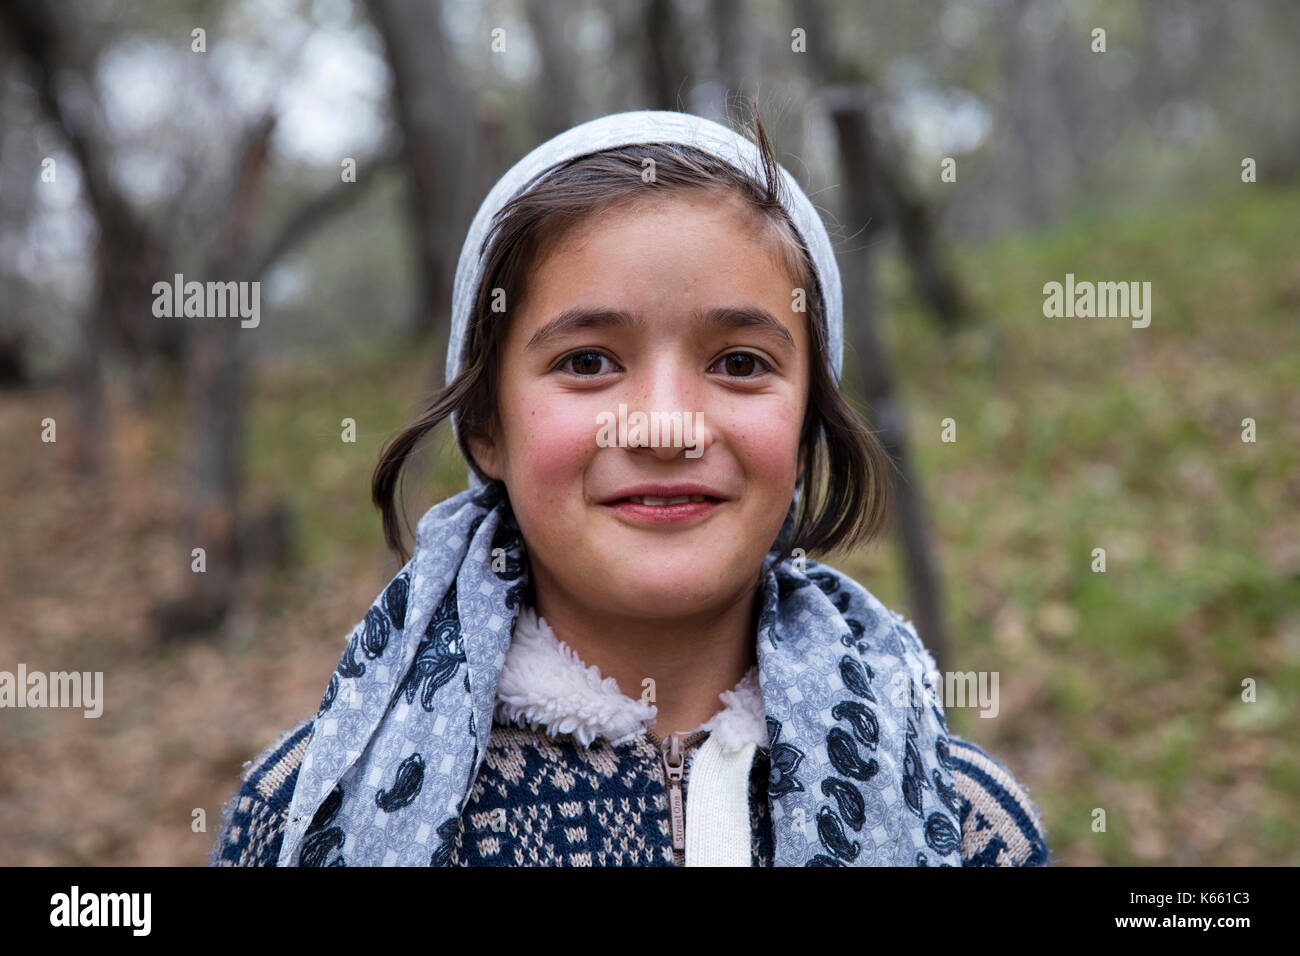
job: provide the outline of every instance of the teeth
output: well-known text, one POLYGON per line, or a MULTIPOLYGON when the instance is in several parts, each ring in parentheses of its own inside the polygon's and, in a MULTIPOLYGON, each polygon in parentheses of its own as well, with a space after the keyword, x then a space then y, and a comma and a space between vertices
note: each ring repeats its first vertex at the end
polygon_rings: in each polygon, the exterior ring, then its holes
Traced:
POLYGON ((706 496, 700 495, 689 495, 670 498, 658 498, 646 496, 633 496, 626 499, 632 502, 655 506, 677 504, 691 502, 702 502, 706 500, 706 496))

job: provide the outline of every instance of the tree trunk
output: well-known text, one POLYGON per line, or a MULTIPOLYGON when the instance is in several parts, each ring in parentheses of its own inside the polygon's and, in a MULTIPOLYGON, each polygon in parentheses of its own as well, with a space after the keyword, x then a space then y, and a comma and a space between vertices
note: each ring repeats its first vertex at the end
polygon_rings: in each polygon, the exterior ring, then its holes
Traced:
POLYGON ((865 99, 850 88, 828 90, 828 102, 837 135, 849 220, 867 225, 858 242, 857 258, 844 272, 845 334, 857 359, 864 399, 882 442, 901 473, 901 482, 896 485, 900 541, 917 632, 942 670, 947 654, 947 636, 942 611, 940 585, 929 543, 918 482, 914 478, 907 445, 905 424, 887 355, 877 327, 878 299, 872 260, 882 226, 877 211, 881 201, 876 161, 865 99))
POLYGON ((576 87, 572 70, 573 52, 565 43, 565 7, 543 0, 527 0, 526 8, 540 59, 539 80, 536 91, 536 113, 539 123, 539 140, 545 140, 573 127, 576 107, 576 87))
POLYGON ((683 110, 683 93, 687 91, 687 68, 683 57, 677 13, 673 0, 646 0, 643 19, 646 55, 646 72, 650 94, 650 109, 677 111, 683 110))
MULTIPOLYGON (((473 212, 470 191, 477 169, 476 119, 469 95, 458 87, 456 59, 443 27, 441 3, 408 3, 401 0, 369 0, 367 5, 373 22, 383 39, 392 76, 394 109, 404 137, 403 155, 411 191, 410 214, 417 242, 420 287, 410 333, 415 340, 448 324, 453 280, 461 246, 473 212)), ((507 44, 518 40, 507 35, 507 44)))
POLYGON ((0 21, 29 63, 41 111, 60 131, 80 169, 85 193, 99 232, 96 249, 96 284, 76 376, 74 468, 83 475, 98 471, 103 438, 104 362, 112 352, 126 356, 137 400, 148 392, 146 377, 153 354, 178 363, 183 351, 183 330, 177 325, 159 325, 149 313, 152 284, 164 276, 165 253, 114 185, 105 152, 90 124, 99 108, 66 110, 59 89, 75 82, 83 95, 94 105, 94 88, 60 27, 58 8, 35 2, 14 2, 0 5, 0 21))

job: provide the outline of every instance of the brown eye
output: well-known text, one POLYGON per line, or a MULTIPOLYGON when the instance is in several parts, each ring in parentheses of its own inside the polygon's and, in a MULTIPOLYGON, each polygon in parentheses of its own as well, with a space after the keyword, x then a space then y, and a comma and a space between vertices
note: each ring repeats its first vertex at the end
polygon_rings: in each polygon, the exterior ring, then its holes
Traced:
POLYGON ((575 352, 565 358, 560 364, 561 369, 570 369, 576 374, 583 377, 593 377, 601 372, 601 361, 606 357, 601 353, 593 351, 575 352))
POLYGON ((756 369, 761 372, 770 370, 770 366, 763 360, 752 353, 746 352, 732 352, 722 360, 725 372, 729 377, 740 378, 757 377, 753 374, 756 369))

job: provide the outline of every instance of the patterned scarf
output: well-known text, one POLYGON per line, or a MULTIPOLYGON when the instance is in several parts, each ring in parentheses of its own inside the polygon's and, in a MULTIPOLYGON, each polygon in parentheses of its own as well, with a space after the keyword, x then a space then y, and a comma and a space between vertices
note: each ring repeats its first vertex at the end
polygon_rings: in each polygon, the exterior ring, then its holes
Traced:
MULTIPOLYGON (((418 523, 414 553, 355 627, 321 701, 312 737, 303 758, 278 861, 280 865, 442 865, 486 753, 499 679, 522 602, 531 598, 526 549, 502 483, 483 481, 471 466, 468 488, 430 508, 418 523)), ((815 561, 789 556, 800 487, 788 513, 760 575, 757 659, 770 748, 770 796, 777 866, 960 865, 960 829, 944 714, 932 681, 938 670, 911 626, 848 576, 815 561)), ((555 167, 582 155, 626 144, 660 142, 693 145, 751 174, 761 167, 754 144, 717 123, 682 113, 639 111, 602 117, 558 135, 523 158, 493 187, 472 224, 457 265, 446 381, 458 375, 494 214, 555 167)), ((781 200, 814 264, 830 371, 838 383, 842 359, 842 287, 832 248, 820 217, 793 177, 778 166, 786 191, 781 200)), ((455 415, 456 438, 470 460, 455 415)))
MULTIPOLYGON (((498 482, 464 491, 431 508, 418 523, 416 551, 357 624, 321 702, 313 736, 302 761, 279 861, 280 865, 441 865, 484 757, 500 674, 528 583, 523 539, 498 482)), ((935 664, 911 627, 849 576, 808 559, 802 571, 789 558, 772 562, 764 574, 757 636, 759 677, 771 749, 770 789, 777 865, 960 865, 960 830, 943 713, 932 682, 935 664)))

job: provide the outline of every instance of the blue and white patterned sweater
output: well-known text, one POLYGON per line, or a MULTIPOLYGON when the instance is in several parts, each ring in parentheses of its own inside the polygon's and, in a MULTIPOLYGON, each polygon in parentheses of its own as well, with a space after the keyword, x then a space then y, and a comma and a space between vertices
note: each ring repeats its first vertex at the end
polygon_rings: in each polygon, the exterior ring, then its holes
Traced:
MULTIPOLYGON (((768 794, 769 748, 755 669, 721 698, 724 708, 685 739, 682 789, 687 820, 686 849, 674 849, 663 746, 651 729, 657 712, 653 705, 623 696, 614 680, 583 664, 528 608, 522 614, 499 682, 495 717, 484 761, 464 810, 429 864, 457 866, 603 866, 744 865, 743 830, 736 830, 748 807, 748 863, 754 866, 772 866, 773 842, 768 794), (733 846, 729 864, 719 864, 719 849, 702 847, 702 834, 728 829, 743 836, 738 857, 733 846), (729 784, 717 780, 718 753, 740 755, 729 765, 731 804, 718 796, 729 784), (709 765, 693 803, 690 782, 702 750, 709 765), (729 814, 733 819, 703 818, 705 812, 729 814)), ((977 746, 949 734, 948 755, 957 792, 947 795, 962 824, 961 858, 964 866, 1037 866, 1051 863, 1041 814, 1008 770, 977 746)), ((311 718, 296 725, 244 769, 242 787, 224 807, 222 828, 208 862, 218 866, 275 866, 300 764, 315 724, 311 718)), ((332 797, 322 805, 308 830, 302 861, 324 860, 342 840, 342 831, 331 825, 339 803, 332 797)))

